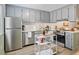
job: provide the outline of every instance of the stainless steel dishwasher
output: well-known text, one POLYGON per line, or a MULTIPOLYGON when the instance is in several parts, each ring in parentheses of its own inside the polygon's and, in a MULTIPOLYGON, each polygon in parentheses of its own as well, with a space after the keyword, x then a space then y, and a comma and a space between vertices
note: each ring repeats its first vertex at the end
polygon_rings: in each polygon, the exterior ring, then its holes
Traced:
POLYGON ((22 32, 22 46, 31 45, 29 44, 34 44, 34 37, 33 32, 22 32))

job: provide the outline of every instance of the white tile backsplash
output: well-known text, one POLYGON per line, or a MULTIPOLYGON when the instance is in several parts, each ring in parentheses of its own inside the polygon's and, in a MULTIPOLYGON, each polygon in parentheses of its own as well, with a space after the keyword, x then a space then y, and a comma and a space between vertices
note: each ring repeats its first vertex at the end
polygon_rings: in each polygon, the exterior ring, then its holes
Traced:
MULTIPOLYGON (((48 25, 50 29, 53 29, 51 30, 55 29, 55 25, 56 26, 59 28, 63 26, 63 22, 59 22, 55 23, 37 23, 30 25, 25 25, 25 31, 34 31, 39 30, 42 26, 43 28, 46 27, 48 25)), ((70 27, 74 26, 76 24, 74 22, 70 22, 70 27)))

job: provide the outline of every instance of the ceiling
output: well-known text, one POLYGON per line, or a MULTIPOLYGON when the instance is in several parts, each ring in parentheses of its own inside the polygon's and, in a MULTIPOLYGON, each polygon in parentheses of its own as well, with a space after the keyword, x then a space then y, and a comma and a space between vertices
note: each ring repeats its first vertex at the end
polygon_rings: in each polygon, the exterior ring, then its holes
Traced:
POLYGON ((11 4, 13 5, 25 7, 36 9, 44 10, 47 11, 51 11, 65 6, 69 4, 11 4))

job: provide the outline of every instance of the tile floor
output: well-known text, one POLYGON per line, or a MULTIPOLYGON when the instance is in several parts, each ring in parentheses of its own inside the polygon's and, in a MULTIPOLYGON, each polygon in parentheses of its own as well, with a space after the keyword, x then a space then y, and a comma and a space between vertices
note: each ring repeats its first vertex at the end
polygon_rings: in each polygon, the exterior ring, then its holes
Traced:
MULTIPOLYGON (((8 55, 34 55, 34 45, 30 45, 32 46, 27 46, 21 49, 14 51, 6 53, 8 55)), ((75 51, 73 51, 63 47, 63 45, 59 46, 61 45, 58 45, 58 51, 57 55, 79 55, 79 49, 75 51)))

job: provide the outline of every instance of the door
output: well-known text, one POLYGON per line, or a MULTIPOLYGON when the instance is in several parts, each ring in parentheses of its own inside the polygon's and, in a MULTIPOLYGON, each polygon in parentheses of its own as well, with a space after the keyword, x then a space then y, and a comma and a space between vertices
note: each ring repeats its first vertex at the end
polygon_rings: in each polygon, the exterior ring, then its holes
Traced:
POLYGON ((64 7, 62 9, 62 19, 68 19, 68 6, 64 7))
POLYGON ((53 12, 50 12, 50 23, 53 23, 53 12))
POLYGON ((75 11, 74 13, 75 9, 74 11, 74 5, 67 6, 69 7, 69 19, 68 17, 69 21, 75 21, 75 11))
POLYGON ((22 16, 23 20, 22 19, 23 24, 29 23, 30 22, 29 19, 30 15, 29 10, 28 8, 23 8, 22 16))
POLYGON ((0 35, 0 55, 3 55, 5 53, 4 50, 4 35, 2 35, 4 34, 0 35))
POLYGON ((41 22, 45 23, 49 23, 50 19, 50 15, 49 12, 43 11, 41 11, 41 22))
POLYGON ((0 55, 4 54, 4 19, 2 18, 0 18, 0 55))
POLYGON ((0 18, 0 33, 3 34, 4 32, 4 18, 0 18))
POLYGON ((61 15, 61 9, 58 9, 57 12, 57 21, 58 21, 62 20, 61 15))
POLYGON ((45 15, 44 19, 45 17, 45 22, 48 23, 50 22, 50 13, 49 12, 45 12, 45 15))
POLYGON ((16 17, 6 17, 5 20, 5 28, 20 28, 21 30, 21 19, 16 17))
POLYGON ((10 30, 6 30, 5 33, 5 39, 6 37, 5 41, 6 45, 5 43, 6 51, 14 50, 17 49, 22 48, 22 44, 21 33, 21 29, 14 29, 10 30), (7 35, 7 33, 8 33, 8 34, 7 35))
POLYGON ((40 22, 40 10, 35 10, 35 22, 40 22))
POLYGON ((45 12, 43 11, 42 10, 40 14, 41 18, 40 16, 41 20, 42 21, 40 22, 45 23, 45 12))
POLYGON ((55 11, 57 10, 53 11, 53 22, 56 22, 57 20, 57 11, 55 11))
POLYGON ((2 5, 0 5, 0 17, 1 17, 5 16, 3 15, 4 11, 2 10, 4 10, 2 5))
POLYGON ((72 49, 72 37, 71 33, 67 32, 66 33, 66 37, 65 42, 66 40, 65 45, 66 47, 72 49))
POLYGON ((34 9, 30 9, 30 22, 35 22, 35 10, 34 9))
POLYGON ((15 7, 15 17, 23 18, 22 17, 22 8, 19 7, 15 7))

